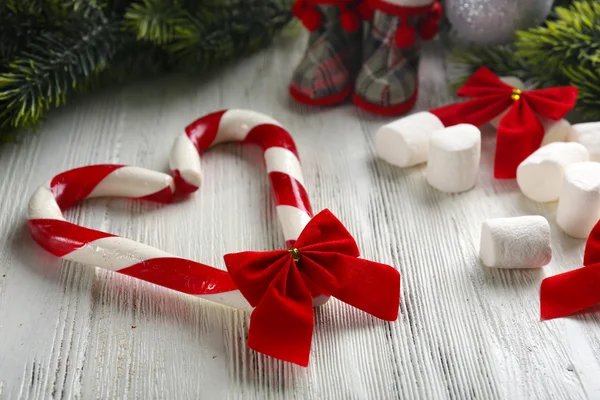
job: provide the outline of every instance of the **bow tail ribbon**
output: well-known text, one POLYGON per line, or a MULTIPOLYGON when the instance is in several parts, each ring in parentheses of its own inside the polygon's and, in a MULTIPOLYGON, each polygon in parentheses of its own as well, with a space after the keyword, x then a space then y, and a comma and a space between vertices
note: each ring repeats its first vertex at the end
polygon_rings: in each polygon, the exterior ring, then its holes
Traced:
POLYGON ((516 175, 516 171, 520 163, 539 148, 543 140, 545 129, 534 113, 527 97, 519 101, 514 103, 511 107, 508 112, 501 120, 498 126, 496 146, 496 152, 494 162, 494 177, 498 179, 513 179, 516 175))
POLYGON ((588 239, 584 255, 584 267, 543 279, 540 291, 540 302, 541 318, 545 320, 563 317, 570 315, 600 303, 600 220, 592 231, 588 239))
POLYGON ((339 221, 326 209, 315 216, 303 231, 296 242, 297 259, 287 250, 268 252, 245 252, 225 255, 225 263, 232 278, 254 309, 251 316, 248 347, 272 357, 304 366, 308 366, 314 323, 312 297, 318 294, 326 294, 382 319, 392 321, 397 319, 400 299, 400 275, 395 269, 387 265, 358 258, 358 250, 354 240, 339 221))

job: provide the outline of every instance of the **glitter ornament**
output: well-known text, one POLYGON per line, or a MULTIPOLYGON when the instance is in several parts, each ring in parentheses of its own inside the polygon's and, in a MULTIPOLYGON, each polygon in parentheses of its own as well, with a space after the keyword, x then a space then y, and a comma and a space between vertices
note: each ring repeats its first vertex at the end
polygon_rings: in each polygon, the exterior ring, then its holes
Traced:
POLYGON ((541 24, 547 17, 551 11, 553 0, 446 0, 444 8, 448 19, 460 38, 476 44, 485 45, 493 45, 506 44, 512 42, 516 31, 530 28, 541 24))

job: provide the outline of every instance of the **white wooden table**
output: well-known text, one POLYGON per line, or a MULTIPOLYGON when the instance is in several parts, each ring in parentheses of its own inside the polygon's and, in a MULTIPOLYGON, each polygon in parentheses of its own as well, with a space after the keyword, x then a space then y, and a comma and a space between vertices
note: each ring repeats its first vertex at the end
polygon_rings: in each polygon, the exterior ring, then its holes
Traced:
MULTIPOLYGON (((475 190, 456 195, 442 194, 426 184, 423 167, 400 170, 374 157, 373 134, 379 126, 390 120, 359 113, 351 104, 318 111, 294 104, 288 98, 287 87, 291 71, 301 57, 305 37, 280 41, 265 51, 209 77, 172 77, 97 93, 52 114, 38 136, 0 149, 0 189, 2 194, 0 252, 0 399, 184 398, 195 399, 248 398, 351 399, 523 399, 600 398, 600 313, 544 322, 539 321, 539 288, 542 278, 581 266, 584 241, 568 238, 554 224, 555 205, 542 206, 523 198, 514 182, 492 179, 493 133, 485 133, 480 179, 475 190), (395 265, 402 274, 402 307, 397 323, 382 322, 335 300, 316 311, 316 325, 309 368, 295 367, 246 350, 249 315, 113 273, 59 260, 39 249, 25 229, 26 202, 37 186, 61 171, 93 163, 124 163, 166 171, 169 147, 186 124, 210 111, 236 107, 269 113, 290 129, 298 145, 314 210, 330 208, 354 234, 365 258, 395 265), (553 262, 541 270, 494 270, 483 267, 478 260, 480 223, 488 217, 542 214, 552 223, 553 262)), ((223 268, 222 255, 228 252, 279 248, 284 244, 258 149, 233 145, 210 151, 203 159, 205 179, 200 192, 186 202, 166 207, 115 199, 90 201, 66 214, 69 220, 141 241, 174 254, 223 268)), ((421 96, 414 112, 451 101, 439 45, 430 45, 422 61, 421 96)))

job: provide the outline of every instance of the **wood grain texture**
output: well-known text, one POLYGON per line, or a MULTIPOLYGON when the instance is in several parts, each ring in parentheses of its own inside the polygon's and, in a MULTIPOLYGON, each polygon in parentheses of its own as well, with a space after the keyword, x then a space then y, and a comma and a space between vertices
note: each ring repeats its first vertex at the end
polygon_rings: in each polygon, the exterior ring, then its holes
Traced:
MULTIPOLYGON (((51 115, 42 132, 20 144, 0 148, 2 206, 0 223, 0 399, 102 398, 157 399, 285 398, 294 399, 561 399, 600 398, 600 313, 541 323, 539 319, 539 284, 544 277, 581 266, 584 242, 566 237, 554 223, 555 205, 540 205, 523 198, 514 182, 492 179, 494 133, 485 131, 481 173, 476 189, 452 196, 437 191, 426 184, 423 166, 400 170, 374 157, 373 132, 389 119, 364 114, 350 105, 316 111, 291 103, 286 92, 291 72, 303 53, 305 37, 278 42, 270 49, 206 78, 172 77, 97 93, 51 115), (59 172, 91 163, 123 163, 167 171, 168 149, 187 123, 213 110, 238 107, 251 109, 272 115, 291 130, 298 144, 308 190, 315 210, 330 208, 356 237, 365 258, 396 265, 402 274, 402 309, 398 322, 385 323, 334 300, 316 311, 316 325, 310 367, 304 370, 246 350, 249 315, 112 273, 55 259, 35 246, 24 227, 26 204, 35 187, 59 172), (479 230, 485 218, 539 213, 551 221, 554 256, 551 264, 539 271, 491 270, 478 261, 479 230)), ((279 248, 283 243, 259 150, 228 144, 203 156, 204 182, 200 192, 182 203, 162 207, 120 200, 93 200, 69 212, 66 217, 81 224, 138 240, 172 253, 224 268, 221 257, 225 252, 279 248)), ((421 95, 414 112, 453 101, 447 89, 446 67, 439 43, 428 46, 421 64, 421 95)))

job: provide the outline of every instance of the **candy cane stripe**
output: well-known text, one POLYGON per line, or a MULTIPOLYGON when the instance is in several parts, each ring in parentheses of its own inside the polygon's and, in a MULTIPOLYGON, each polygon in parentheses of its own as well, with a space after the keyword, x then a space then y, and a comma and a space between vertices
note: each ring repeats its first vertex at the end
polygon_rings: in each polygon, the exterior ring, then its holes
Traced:
MULTIPOLYGON (((45 250, 58 257, 63 257, 70 255, 69 259, 75 261, 80 261, 77 257, 73 257, 72 254, 90 243, 100 239, 115 236, 108 233, 103 232, 83 227, 66 221, 51 219, 29 219, 28 225, 33 238, 45 250)), ((90 253, 88 249, 87 253, 90 253)))
POLYGON ((115 171, 124 167, 121 165, 97 165, 93 166, 89 166, 73 169, 62 173, 54 177, 50 184, 50 188, 56 199, 56 201, 61 209, 67 209, 77 202, 88 197, 89 194, 95 189, 97 185, 109 175, 115 171), (79 184, 72 184, 76 182, 79 184))
POLYGON ((292 206, 302 211, 308 215, 312 215, 312 211, 308 196, 303 186, 295 179, 289 175, 279 172, 271 172, 269 176, 275 199, 276 206, 292 206))
POLYGON ((271 148, 282 148, 290 151, 299 159, 298 153, 294 142, 290 134, 284 129, 282 127, 270 125, 259 125, 251 130, 245 139, 246 142, 256 144, 260 146, 264 150, 271 148))
POLYGON ((275 172, 280 172, 289 175, 297 181, 304 187, 304 179, 300 163, 296 155, 289 150, 279 147, 271 147, 266 150, 264 154, 268 173, 275 172))
POLYGON ((235 291, 237 288, 226 271, 219 270, 206 265, 191 261, 186 259, 173 257, 165 257, 146 260, 123 269, 119 270, 120 273, 137 278, 188 294, 193 295, 201 294, 206 295, 231 291, 235 291))

